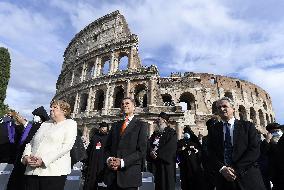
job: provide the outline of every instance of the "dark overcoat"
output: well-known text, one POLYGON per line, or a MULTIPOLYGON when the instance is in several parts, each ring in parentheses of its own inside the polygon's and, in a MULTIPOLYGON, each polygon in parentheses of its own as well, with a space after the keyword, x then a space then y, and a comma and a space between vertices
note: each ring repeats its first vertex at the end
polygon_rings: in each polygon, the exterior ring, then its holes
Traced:
POLYGON ((263 182, 260 171, 257 165, 257 161, 259 157, 260 153, 260 140, 257 134, 256 129, 252 122, 236 120, 235 119, 233 135, 233 140, 232 167, 235 171, 237 176, 236 180, 233 182, 228 182, 222 175, 219 171, 224 165, 224 142, 223 123, 219 122, 215 123, 208 131, 208 149, 210 165, 215 172, 217 176, 216 186, 217 190, 231 190, 235 189, 246 190, 265 190, 263 182))
POLYGON ((129 123, 126 128, 122 135, 120 135, 120 128, 122 127, 123 121, 120 121, 113 124, 106 142, 105 151, 106 158, 113 157, 119 158, 123 159, 124 163, 124 167, 120 168, 116 171, 111 170, 108 168, 106 169, 105 174, 104 182, 109 186, 116 182, 118 187, 123 188, 131 188, 138 187, 142 185, 142 173, 141 173, 143 166, 142 167, 143 160, 146 156, 147 142, 147 128, 146 123, 134 117, 129 123))
POLYGON ((92 138, 90 143, 87 149, 87 154, 88 156, 86 160, 86 167, 87 165, 85 177, 84 190, 92 190, 97 189, 98 183, 103 182, 104 170, 106 166, 105 160, 104 149, 107 137, 107 134, 95 134, 92 138))
POLYGON ((176 181, 175 182, 176 170, 176 162, 177 140, 177 135, 175 130, 169 127, 166 127, 159 141, 159 146, 157 152, 157 156, 155 164, 156 169, 155 178, 155 189, 158 190, 174 190, 176 181))

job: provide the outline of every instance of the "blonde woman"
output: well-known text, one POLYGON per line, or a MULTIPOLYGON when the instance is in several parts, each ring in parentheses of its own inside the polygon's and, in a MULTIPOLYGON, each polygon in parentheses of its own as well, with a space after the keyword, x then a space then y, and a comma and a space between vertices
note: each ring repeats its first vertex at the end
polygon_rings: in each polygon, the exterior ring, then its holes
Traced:
POLYGON ((71 110, 69 104, 62 100, 55 100, 51 102, 50 113, 51 120, 43 123, 33 138, 31 142, 26 145, 22 158, 22 162, 27 166, 25 173, 26 177, 25 188, 27 190, 63 190, 67 175, 71 173, 71 164, 70 151, 75 141, 77 133, 77 125, 75 121, 71 119, 67 119, 70 115, 71 110))

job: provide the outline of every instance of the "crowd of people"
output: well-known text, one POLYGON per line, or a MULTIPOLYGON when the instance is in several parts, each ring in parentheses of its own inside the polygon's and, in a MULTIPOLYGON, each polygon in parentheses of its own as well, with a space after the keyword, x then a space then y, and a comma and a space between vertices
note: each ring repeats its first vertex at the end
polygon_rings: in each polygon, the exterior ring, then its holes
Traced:
MULTIPOLYGON (((183 139, 177 140, 177 133, 171 124, 172 120, 169 114, 161 112, 156 119, 154 132, 149 136, 147 124, 134 115, 135 109, 135 100, 127 97, 122 100, 121 106, 122 120, 113 123, 111 128, 104 121, 90 133, 90 142, 86 150, 87 156, 74 159, 83 161, 82 176, 84 180, 83 190, 107 189, 112 190, 137 190, 142 184, 142 172, 150 172, 154 175, 155 190, 175 190, 176 182, 176 166, 180 167, 181 190, 284 190, 284 145, 283 126, 276 123, 271 123, 266 126, 266 134, 255 127, 253 123, 236 119, 234 115, 234 103, 231 99, 224 97, 217 101, 217 115, 205 122, 209 134, 205 136, 195 134, 189 126, 183 127, 183 139)), ((7 185, 7 190, 63 190, 67 176, 71 171, 74 162, 72 150, 78 146, 79 133, 76 122, 70 118, 70 105, 63 100, 53 100, 50 106, 50 116, 42 106, 33 111, 33 121, 28 121, 13 110, 1 118, 0 135, 0 163, 12 163, 14 167, 7 185)))

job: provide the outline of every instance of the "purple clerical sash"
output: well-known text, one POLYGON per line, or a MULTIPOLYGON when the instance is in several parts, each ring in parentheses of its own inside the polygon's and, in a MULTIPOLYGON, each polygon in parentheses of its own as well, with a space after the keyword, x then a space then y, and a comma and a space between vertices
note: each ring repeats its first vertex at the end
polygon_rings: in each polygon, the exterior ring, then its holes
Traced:
POLYGON ((22 145, 26 139, 28 135, 31 128, 32 128, 32 124, 30 123, 28 123, 28 124, 24 130, 24 131, 21 138, 20 143, 20 145, 22 145))
POLYGON ((11 143, 15 143, 15 127, 12 123, 11 120, 10 122, 7 122, 8 136, 10 144, 11 143))

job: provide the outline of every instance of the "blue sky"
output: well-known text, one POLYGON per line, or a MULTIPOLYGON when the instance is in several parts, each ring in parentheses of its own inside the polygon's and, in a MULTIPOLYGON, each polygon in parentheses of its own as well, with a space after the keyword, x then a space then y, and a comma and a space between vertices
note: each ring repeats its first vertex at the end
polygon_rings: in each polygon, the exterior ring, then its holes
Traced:
POLYGON ((284 1, 274 0, 187 0, 172 1, 168 0, 118 0, 114 1, 108 0, 84 0, 80 1, 70 0, 1 0, 0 5, 0 46, 8 48, 12 57, 11 77, 8 88, 6 102, 25 116, 30 116, 33 109, 43 104, 47 109, 50 101, 55 93, 55 86, 57 78, 60 73, 64 51, 71 39, 82 29, 91 22, 104 15, 118 9, 125 16, 130 28, 131 32, 139 36, 139 53, 144 65, 157 64, 162 76, 168 76, 172 71, 181 72, 187 71, 198 72, 205 72, 237 77, 255 83, 267 91, 272 97, 277 122, 284 123, 284 95, 284 41, 284 15, 282 11, 284 7, 284 1))

